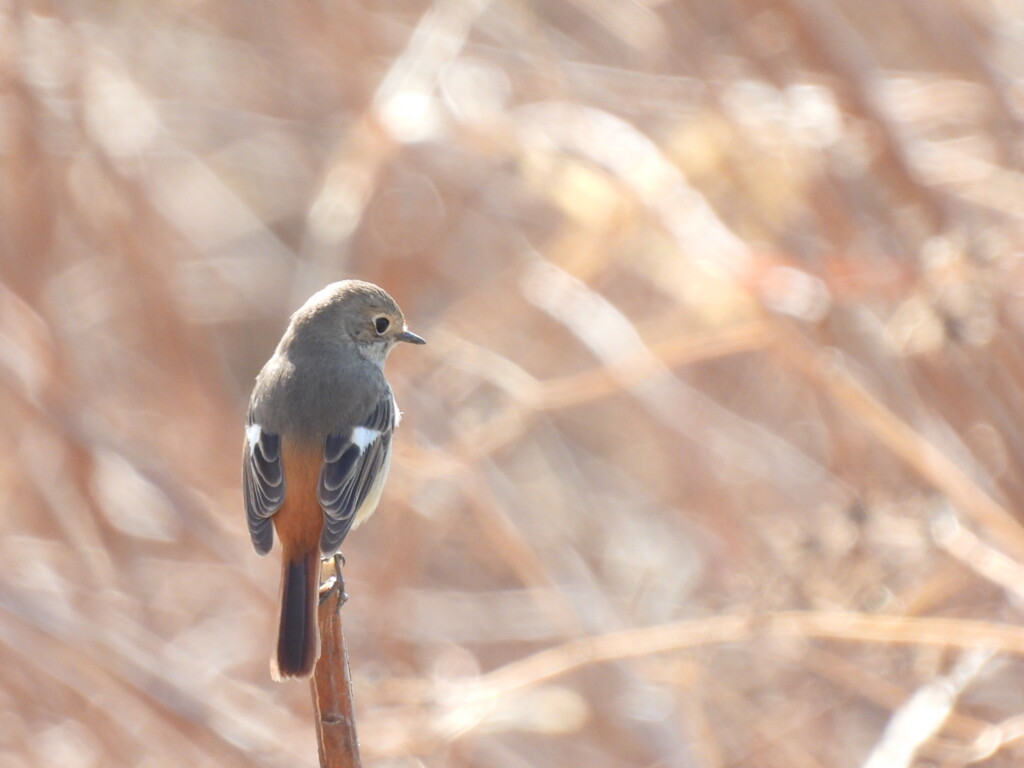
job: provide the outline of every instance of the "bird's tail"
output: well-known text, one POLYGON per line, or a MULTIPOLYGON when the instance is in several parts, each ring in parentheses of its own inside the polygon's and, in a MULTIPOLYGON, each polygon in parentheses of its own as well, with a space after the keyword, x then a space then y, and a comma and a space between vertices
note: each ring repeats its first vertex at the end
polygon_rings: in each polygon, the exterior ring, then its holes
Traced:
POLYGON ((274 680, 281 681, 291 678, 305 678, 311 675, 319 653, 319 641, 317 619, 318 591, 320 570, 318 553, 315 551, 286 559, 283 565, 280 625, 276 655, 271 661, 271 674, 274 680))

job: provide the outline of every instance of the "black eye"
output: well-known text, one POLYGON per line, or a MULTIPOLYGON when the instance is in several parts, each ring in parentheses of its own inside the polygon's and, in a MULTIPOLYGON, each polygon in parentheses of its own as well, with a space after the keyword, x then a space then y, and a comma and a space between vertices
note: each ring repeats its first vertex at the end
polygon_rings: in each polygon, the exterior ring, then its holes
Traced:
POLYGON ((378 334, 382 334, 386 332, 390 325, 390 320, 386 317, 382 316, 375 318, 374 323, 375 329, 378 334))

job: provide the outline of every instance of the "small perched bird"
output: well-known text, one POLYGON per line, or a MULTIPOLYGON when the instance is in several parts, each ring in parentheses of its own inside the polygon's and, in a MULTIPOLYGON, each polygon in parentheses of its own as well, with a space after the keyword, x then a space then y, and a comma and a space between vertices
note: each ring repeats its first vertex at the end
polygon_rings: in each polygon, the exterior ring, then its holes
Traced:
POLYGON ((317 607, 321 558, 336 554, 348 532, 366 520, 377 507, 390 463, 392 433, 401 418, 382 366, 397 341, 424 344, 424 339, 408 330, 402 311, 387 292, 368 282, 345 280, 324 287, 295 312, 274 353, 259 373, 250 399, 243 451, 243 494, 249 532, 256 551, 263 556, 271 550, 276 529, 283 555, 280 626, 276 653, 270 664, 274 680, 309 677, 319 655, 317 607))

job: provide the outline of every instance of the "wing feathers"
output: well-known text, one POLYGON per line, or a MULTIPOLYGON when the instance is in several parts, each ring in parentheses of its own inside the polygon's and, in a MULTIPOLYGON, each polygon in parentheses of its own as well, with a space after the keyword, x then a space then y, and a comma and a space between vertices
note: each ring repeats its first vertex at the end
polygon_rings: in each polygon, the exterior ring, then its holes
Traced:
POLYGON ((249 531, 255 549, 260 555, 269 552, 273 544, 273 528, 269 519, 280 507, 284 500, 285 486, 280 457, 280 439, 278 435, 269 432, 252 422, 251 414, 246 430, 245 455, 243 459, 243 494, 249 531))
MULTIPOLYGON (((321 551, 326 554, 335 552, 350 529, 358 512, 379 482, 383 481, 382 473, 386 471, 397 413, 392 395, 388 389, 365 419, 344 432, 328 434, 323 447, 323 461, 317 491, 318 500, 324 512, 324 523, 320 543, 321 551)), ((273 544, 274 534, 271 518, 283 503, 286 489, 281 459, 281 438, 255 422, 251 411, 246 429, 245 454, 243 458, 243 494, 249 531, 255 549, 260 555, 269 552, 273 544)))
POLYGON ((331 434, 325 442, 324 459, 318 490, 318 498, 325 514, 320 546, 323 553, 328 554, 336 551, 354 522, 355 516, 378 480, 390 451, 391 434, 395 424, 395 410, 393 398, 388 390, 364 421, 356 425, 346 434, 331 434))

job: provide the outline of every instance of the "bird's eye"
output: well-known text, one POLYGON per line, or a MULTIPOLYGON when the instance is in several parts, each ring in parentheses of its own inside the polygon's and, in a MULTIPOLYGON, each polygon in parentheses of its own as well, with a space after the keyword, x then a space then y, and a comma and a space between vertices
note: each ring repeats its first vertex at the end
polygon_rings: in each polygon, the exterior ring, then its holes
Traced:
POLYGON ((388 329, 390 325, 390 321, 387 317, 381 316, 375 319, 374 322, 375 330, 379 335, 385 333, 388 329))

